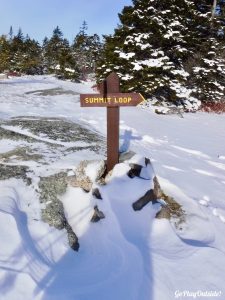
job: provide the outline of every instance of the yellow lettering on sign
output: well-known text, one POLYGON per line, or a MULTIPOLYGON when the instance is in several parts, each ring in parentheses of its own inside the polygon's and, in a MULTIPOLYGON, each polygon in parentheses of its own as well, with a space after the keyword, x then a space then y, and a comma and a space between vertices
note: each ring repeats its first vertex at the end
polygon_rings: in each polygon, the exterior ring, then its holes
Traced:
POLYGON ((102 104, 106 103, 109 103, 110 105, 111 101, 111 97, 104 97, 106 98, 100 97, 88 97, 86 98, 85 99, 85 103, 88 104, 95 104, 95 103, 99 104, 104 103, 102 104))
POLYGON ((118 104, 121 103, 121 104, 124 103, 125 104, 131 102, 132 98, 130 97, 120 97, 116 98, 115 96, 114 101, 114 103, 118 104))

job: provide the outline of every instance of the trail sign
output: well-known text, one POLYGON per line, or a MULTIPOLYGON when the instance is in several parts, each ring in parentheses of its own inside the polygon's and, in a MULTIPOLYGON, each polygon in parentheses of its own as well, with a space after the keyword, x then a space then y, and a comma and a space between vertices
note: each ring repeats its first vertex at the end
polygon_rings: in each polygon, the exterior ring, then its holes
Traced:
POLYGON ((84 94, 80 96, 80 102, 82 107, 102 107, 123 106, 135 106, 145 100, 141 94, 137 93, 107 93, 107 97, 101 94, 84 94))
POLYGON ((119 78, 116 73, 112 72, 100 85, 100 94, 80 94, 80 103, 81 107, 107 107, 107 171, 113 170, 114 165, 118 163, 119 159, 119 106, 135 106, 146 100, 141 94, 137 93, 120 93, 119 86, 119 78))

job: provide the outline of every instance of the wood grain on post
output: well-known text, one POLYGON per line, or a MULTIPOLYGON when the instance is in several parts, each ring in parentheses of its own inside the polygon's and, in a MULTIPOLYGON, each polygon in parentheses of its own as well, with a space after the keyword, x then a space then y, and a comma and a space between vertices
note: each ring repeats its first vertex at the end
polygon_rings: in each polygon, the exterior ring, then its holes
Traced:
MULTIPOLYGON (((119 106, 114 106, 110 107, 111 106, 107 107, 107 170, 108 172, 113 169, 113 168, 119 161, 119 106)), ((106 79, 105 91, 103 92, 110 93, 119 93, 120 91, 119 83, 119 79, 118 75, 114 72, 113 71, 106 79)))

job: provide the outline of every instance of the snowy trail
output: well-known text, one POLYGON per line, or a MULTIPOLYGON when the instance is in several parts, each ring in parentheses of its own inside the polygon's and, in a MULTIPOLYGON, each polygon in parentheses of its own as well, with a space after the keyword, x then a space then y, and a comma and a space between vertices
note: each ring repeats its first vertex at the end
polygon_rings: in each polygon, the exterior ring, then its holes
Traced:
MULTIPOLYGON (((91 151, 75 152, 61 157, 59 152, 52 159, 49 150, 42 143, 47 142, 64 147, 76 145, 33 134, 25 130, 14 126, 5 128, 39 140, 31 146, 40 154, 47 153, 51 163, 48 167, 31 161, 22 161, 0 162, 6 165, 24 164, 32 169, 32 178, 35 183, 28 187, 21 179, 0 180, 0 292, 0 300, 88 300, 92 299, 105 300, 165 300, 176 299, 175 294, 187 290, 193 292, 200 291, 218 291, 219 296, 214 299, 224 299, 225 295, 224 281, 225 263, 225 182, 224 115, 218 115, 201 113, 193 114, 185 114, 183 119, 177 116, 159 116, 150 111, 137 108, 121 109, 120 132, 120 145, 122 150, 132 150, 139 154, 150 158, 163 190, 182 205, 186 213, 186 221, 176 227, 174 223, 164 219, 158 220, 154 218, 159 206, 147 205, 141 212, 133 212, 131 204, 150 188, 147 182, 134 179, 130 189, 125 170, 118 165, 111 183, 101 189, 103 200, 96 200, 90 195, 70 186, 61 198, 69 221, 78 236, 81 247, 78 254, 69 249, 65 232, 57 230, 40 221, 40 213, 41 207, 36 189, 40 176, 45 176, 73 167, 82 159, 104 158, 102 154, 95 154, 91 151), (107 217, 98 223, 90 223, 95 204, 107 217)), ((50 77, 29 77, 7 80, 0 83, 0 118, 5 121, 13 117, 33 118, 38 117, 65 119, 80 124, 102 135, 106 135, 106 116, 105 109, 79 108, 79 93, 92 93, 91 83, 81 84, 60 81, 50 77), (68 93, 56 95, 40 96, 40 91, 60 88, 65 91, 73 91, 74 95, 68 93)), ((0 144, 0 154, 28 145, 28 141, 1 139, 0 144)), ((215 298, 208 296, 206 300, 215 298)))

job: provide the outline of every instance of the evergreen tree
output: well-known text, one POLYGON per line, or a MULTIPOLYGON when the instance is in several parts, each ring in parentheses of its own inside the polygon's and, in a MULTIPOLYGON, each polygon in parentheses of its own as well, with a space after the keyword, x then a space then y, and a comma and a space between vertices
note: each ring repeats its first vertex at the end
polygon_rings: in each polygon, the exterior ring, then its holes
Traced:
POLYGON ((25 53, 24 42, 24 38, 21 27, 19 29, 17 35, 14 36, 11 42, 10 47, 10 69, 16 71, 21 72, 22 70, 23 62, 25 53))
POLYGON ((93 73, 95 72, 96 64, 97 60, 98 60, 101 53, 102 45, 99 36, 96 34, 92 35, 88 35, 87 32, 88 26, 87 28, 87 23, 84 21, 81 27, 79 32, 76 36, 73 43, 72 47, 73 51, 73 55, 76 60, 78 64, 82 79, 86 79, 86 78, 89 73, 93 73))
POLYGON ((17 40, 22 42, 23 40, 24 42, 24 37, 22 31, 22 30, 20 27, 17 34, 15 37, 17 40))
POLYGON ((43 71, 46 75, 47 74, 49 69, 50 69, 50 65, 48 55, 48 47, 49 39, 46 37, 45 37, 42 44, 42 52, 41 50, 42 62, 43 71))
POLYGON ((58 26, 53 30, 52 38, 51 36, 50 40, 46 43, 46 39, 45 42, 45 59, 47 63, 49 71, 52 72, 53 72, 58 64, 58 60, 60 53, 60 49, 62 48, 63 36, 62 32, 58 26))
POLYGON ((1 37, 0 35, 0 72, 2 72, 9 69, 10 65, 9 66, 10 58, 10 46, 8 41, 7 40, 6 36, 2 35, 1 37))
POLYGON ((22 62, 22 66, 21 71, 24 73, 31 75, 38 74, 42 74, 42 67, 41 52, 41 48, 38 42, 28 36, 27 36, 24 42, 24 53, 22 62))
POLYGON ((76 80, 79 76, 78 68, 77 67, 77 63, 75 59, 72 55, 72 52, 68 40, 63 37, 63 33, 58 26, 53 30, 53 34, 49 41, 46 37, 43 43, 44 59, 44 63, 47 68, 49 73, 54 73, 63 78, 68 78, 76 80))
POLYGON ((187 67, 191 61, 191 70, 189 67, 189 81, 190 85, 195 86, 195 90, 194 95, 199 99, 206 102, 213 101, 221 101, 225 100, 224 96, 225 88, 225 61, 224 57, 225 47, 225 20, 223 14, 222 16, 225 6, 225 1, 223 0, 212 1, 208 0, 202 1, 195 1, 197 9, 201 22, 198 26, 198 30, 200 33, 200 40, 202 40, 201 47, 194 55, 187 60, 187 67))
POLYGON ((13 37, 13 30, 12 26, 10 26, 9 35, 8 33, 9 37, 9 40, 12 41, 13 37))
POLYGON ((224 40, 224 26, 223 22, 217 22, 218 18, 211 20, 212 14, 213 1, 175 0, 162 1, 160 0, 133 0, 133 6, 126 6, 119 16, 121 23, 115 31, 114 35, 110 36, 105 36, 105 42, 103 54, 97 72, 98 79, 100 80, 106 77, 111 71, 116 71, 121 79, 122 89, 128 91, 138 91, 147 96, 155 96, 160 100, 176 101, 180 100, 184 101, 188 99, 194 102, 194 97, 204 100, 215 100, 215 95, 218 95, 217 99, 221 99, 221 84, 214 83, 217 77, 224 82, 224 62, 219 57, 220 48, 222 43, 219 39, 224 40), (203 79, 201 72, 205 75, 209 74, 209 68, 212 76, 209 81, 208 75, 203 79), (214 64, 214 70, 212 70, 212 64, 214 64))

